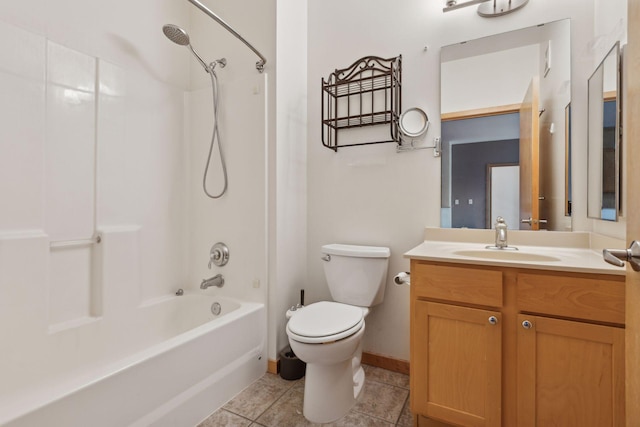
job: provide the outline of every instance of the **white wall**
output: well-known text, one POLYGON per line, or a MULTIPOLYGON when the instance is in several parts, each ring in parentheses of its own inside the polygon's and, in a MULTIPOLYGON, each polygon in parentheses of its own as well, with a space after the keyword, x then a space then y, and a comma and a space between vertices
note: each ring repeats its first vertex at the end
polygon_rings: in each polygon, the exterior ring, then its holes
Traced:
POLYGON ((186 148, 183 136, 184 92, 188 83, 188 67, 184 53, 171 49, 161 30, 163 23, 188 19, 188 6, 172 1, 59 1, 29 0, 16 3, 3 1, 0 7, 0 84, 3 94, 0 105, 3 120, 0 139, 0 320, 0 339, 6 359, 0 375, 4 380, 0 392, 11 391, 38 378, 44 372, 56 373, 73 368, 83 355, 77 353, 83 334, 118 333, 118 318, 126 311, 133 311, 142 303, 173 293, 187 281, 187 201, 186 148), (89 238, 98 231, 104 236, 101 245, 50 249, 50 242, 89 238))
POLYGON ((307 287, 305 281, 307 269, 306 248, 307 220, 306 216, 307 202, 306 196, 307 146, 307 75, 306 70, 307 54, 307 2, 296 0, 278 0, 277 5, 277 62, 276 105, 277 113, 276 126, 275 173, 272 189, 275 193, 275 202, 272 208, 270 255, 272 268, 270 277, 269 358, 275 360, 280 350, 287 345, 285 312, 291 306, 299 302, 300 290, 307 287))
POLYGON ((458 59, 442 63, 441 70, 441 114, 521 103, 531 80, 531 76, 538 74, 540 44, 528 45, 490 53, 458 59), (469 76, 469 70, 474 70, 473 74, 469 76))
MULTIPOLYGON (((326 0, 309 2, 308 79, 308 252, 308 293, 310 301, 330 298, 318 257, 320 245, 333 242, 385 245, 392 249, 389 276, 408 269, 408 262, 401 254, 421 242, 423 227, 439 225, 440 175, 440 159, 432 157, 430 150, 396 154, 393 144, 348 148, 335 153, 320 145, 320 80, 336 68, 343 68, 364 55, 390 56, 403 55, 403 109, 420 105, 433 121, 426 138, 427 143, 440 134, 439 112, 439 47, 471 39, 571 17, 574 187, 574 230, 591 230, 597 227, 586 216, 586 170, 575 165, 586 164, 586 80, 593 70, 594 42, 600 34, 611 34, 610 22, 620 21, 611 19, 594 30, 595 4, 581 0, 558 2, 543 0, 531 2, 522 10, 504 17, 492 19, 479 18, 474 7, 442 14, 443 3, 412 0, 390 4, 381 0, 357 1, 326 0)), ((404 359, 409 358, 409 288, 392 286, 389 279, 385 301, 374 309, 367 320, 365 350, 404 359)), ((618 224, 609 234, 617 234, 622 225, 618 224)))

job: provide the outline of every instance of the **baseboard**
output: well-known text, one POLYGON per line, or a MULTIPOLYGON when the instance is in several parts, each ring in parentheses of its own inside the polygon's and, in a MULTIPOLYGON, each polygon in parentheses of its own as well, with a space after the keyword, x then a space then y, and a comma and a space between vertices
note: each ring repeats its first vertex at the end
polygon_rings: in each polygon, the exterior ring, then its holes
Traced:
MULTIPOLYGON (((403 373, 408 375, 410 371, 410 366, 409 361, 402 360, 373 353, 363 352, 362 357, 362 363, 365 364, 378 367, 395 372, 403 373)), ((280 363, 279 359, 277 360, 268 359, 268 373, 277 374, 279 373, 280 363)))
POLYGON ((273 360, 269 359, 268 362, 267 372, 274 374, 278 374, 280 369, 280 363, 279 359, 277 360, 273 360))
POLYGON ((394 358, 376 354, 374 353, 363 352, 362 357, 362 363, 365 364, 382 368, 388 370, 405 374, 409 375, 410 371, 410 365, 409 361, 394 358))

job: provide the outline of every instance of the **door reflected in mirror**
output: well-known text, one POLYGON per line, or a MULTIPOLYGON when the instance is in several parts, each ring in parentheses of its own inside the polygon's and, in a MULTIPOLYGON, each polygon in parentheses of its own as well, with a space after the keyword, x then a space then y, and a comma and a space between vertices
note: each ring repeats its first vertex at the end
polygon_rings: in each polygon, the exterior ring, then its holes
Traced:
POLYGON ((570 23, 568 19, 443 47, 441 53, 442 186, 441 213, 441 227, 491 228, 497 215, 511 218, 510 229, 531 229, 571 230, 571 219, 566 208, 570 189, 567 180, 568 133, 565 109, 571 102, 570 61, 570 23), (503 188, 502 182, 506 177, 489 178, 490 171, 503 165, 517 167, 519 186, 517 193, 503 188))
POLYGON ((620 208, 620 115, 619 100, 618 96, 620 87, 619 70, 619 46, 617 42, 593 73, 588 82, 588 94, 589 98, 588 109, 589 122, 588 131, 588 183, 587 196, 588 206, 587 213, 588 217, 611 221, 617 221, 620 208))

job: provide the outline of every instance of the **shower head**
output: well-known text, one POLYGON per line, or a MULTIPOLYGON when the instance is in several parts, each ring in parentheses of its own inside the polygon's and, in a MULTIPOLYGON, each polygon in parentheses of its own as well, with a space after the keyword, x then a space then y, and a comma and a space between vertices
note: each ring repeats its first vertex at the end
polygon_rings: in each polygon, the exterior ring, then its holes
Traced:
POLYGON ((163 32, 168 39, 179 45, 184 46, 188 46, 190 43, 189 35, 185 30, 175 25, 171 24, 167 24, 163 26, 163 32))
POLYGON ((190 39, 188 34, 185 30, 178 26, 171 24, 167 24, 163 26, 163 32, 168 39, 177 44, 183 46, 187 46, 208 74, 210 72, 210 68, 204 61, 196 52, 193 48, 190 43, 190 39))

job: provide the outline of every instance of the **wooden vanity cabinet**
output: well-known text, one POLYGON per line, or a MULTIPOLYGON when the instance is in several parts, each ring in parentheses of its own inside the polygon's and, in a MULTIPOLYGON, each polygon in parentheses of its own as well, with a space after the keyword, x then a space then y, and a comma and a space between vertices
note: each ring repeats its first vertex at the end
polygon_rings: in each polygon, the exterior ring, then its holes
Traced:
POLYGON ((533 272, 520 272, 517 276, 516 304, 519 312, 517 322, 517 426, 527 427, 540 426, 621 426, 625 425, 624 410, 624 296, 624 276, 579 276, 533 272))
POLYGON ((415 321, 419 328, 415 350, 424 363, 418 363, 413 373, 418 378, 428 378, 428 381, 418 381, 412 392, 424 398, 417 399, 414 411, 440 419, 446 420, 462 425, 477 425, 500 426, 501 370, 501 313, 492 311, 421 301, 417 301, 415 321), (487 319, 495 319, 492 325, 487 319))
POLYGON ((411 407, 419 426, 572 426, 589 427, 619 426, 624 424, 624 276, 591 275, 411 260, 411 407))

